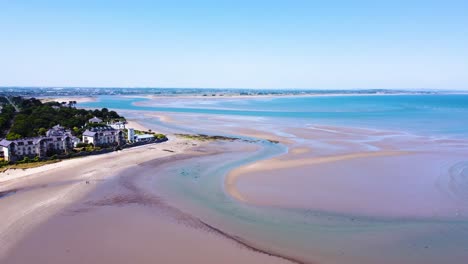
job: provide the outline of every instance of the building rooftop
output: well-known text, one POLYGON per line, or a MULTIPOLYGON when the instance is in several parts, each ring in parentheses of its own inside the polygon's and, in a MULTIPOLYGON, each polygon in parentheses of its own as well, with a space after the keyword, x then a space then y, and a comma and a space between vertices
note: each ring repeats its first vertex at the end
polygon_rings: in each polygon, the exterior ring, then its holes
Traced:
POLYGON ((118 125, 125 124, 127 123, 122 121, 118 121, 116 122, 111 122, 110 125, 118 125))
POLYGON ((108 131, 117 131, 117 130, 109 126, 103 125, 104 126, 100 126, 89 128, 88 130, 93 132, 108 131))
POLYGON ((46 132, 46 136, 50 137, 51 136, 72 136, 71 132, 72 131, 68 130, 60 125, 57 125, 53 127, 46 132))
POLYGON ((136 138, 141 139, 154 138, 154 136, 150 134, 143 134, 141 135, 136 135, 136 138))
POLYGON ((92 123, 101 123, 102 121, 103 120, 97 117, 94 117, 88 120, 90 121, 87 122, 92 123))
POLYGON ((86 130, 83 134, 83 136, 87 136, 94 137, 97 132, 92 131, 88 130, 86 130))
POLYGON ((5 147, 9 146, 9 145, 13 142, 6 139, 2 139, 0 142, 0 146, 5 147))
POLYGON ((36 144, 43 140, 54 141, 54 139, 60 140, 62 141, 66 139, 67 137, 72 139, 75 137, 65 134, 67 135, 59 136, 43 136, 35 137, 23 138, 15 140, 11 140, 3 139, 0 142, 0 146, 4 147, 8 147, 11 143, 17 144, 21 142, 25 143, 25 145, 29 145, 31 144, 27 142, 32 142, 32 144, 36 144))

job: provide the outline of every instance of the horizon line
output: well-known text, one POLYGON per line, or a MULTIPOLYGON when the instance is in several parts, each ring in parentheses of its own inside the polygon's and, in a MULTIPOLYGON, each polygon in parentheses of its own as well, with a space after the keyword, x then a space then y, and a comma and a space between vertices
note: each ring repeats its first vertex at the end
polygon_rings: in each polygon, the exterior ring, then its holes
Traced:
POLYGON ((338 91, 357 90, 355 91, 364 90, 386 90, 393 91, 391 90, 410 91, 463 91, 468 92, 468 88, 457 89, 441 88, 247 88, 231 87, 227 88, 213 87, 144 87, 116 86, 55 86, 35 86, 11 85, 9 86, 0 86, 0 89, 11 88, 41 88, 64 89, 84 88, 87 89, 201 89, 224 90, 301 90, 312 91, 316 90, 325 91, 338 91))

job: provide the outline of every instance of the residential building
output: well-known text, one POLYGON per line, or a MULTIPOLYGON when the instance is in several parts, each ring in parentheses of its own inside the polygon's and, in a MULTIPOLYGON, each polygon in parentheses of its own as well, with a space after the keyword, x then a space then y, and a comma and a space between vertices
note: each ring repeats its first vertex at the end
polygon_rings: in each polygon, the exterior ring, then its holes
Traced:
POLYGON ((130 142, 134 142, 135 138, 135 130, 132 128, 128 128, 127 131, 127 140, 130 142))
POLYGON ((72 134, 70 130, 68 130, 60 125, 57 125, 53 127, 46 132, 46 136, 48 137, 59 136, 63 136, 67 135, 68 136, 72 136, 72 134))
POLYGON ((90 119, 89 118, 88 123, 98 124, 103 122, 103 120, 97 117, 94 117, 90 119))
POLYGON ((135 140, 133 141, 138 142, 148 142, 155 141, 155 139, 154 135, 150 134, 143 134, 141 135, 137 135, 135 136, 135 140))
POLYGON ((63 154, 73 149, 74 145, 74 142, 77 138, 72 135, 70 130, 67 130, 59 125, 57 125, 46 132, 46 136, 30 138, 26 138, 15 140, 11 140, 4 139, 0 141, 0 152, 3 152, 4 159, 8 161, 15 161, 20 160, 26 157, 32 158, 36 157, 43 158, 55 154, 63 154))
POLYGON ((112 146, 121 145, 125 143, 124 133, 109 126, 99 126, 101 127, 96 127, 88 129, 83 133, 83 142, 88 144, 92 144, 95 146, 112 146))
POLYGON ((74 148, 75 146, 76 148, 78 144, 81 143, 81 139, 77 137, 73 137, 72 140, 74 148))
POLYGON ((122 130, 126 128, 126 122, 120 121, 116 122, 114 122, 112 123, 108 122, 107 125, 113 128, 118 130, 122 130))

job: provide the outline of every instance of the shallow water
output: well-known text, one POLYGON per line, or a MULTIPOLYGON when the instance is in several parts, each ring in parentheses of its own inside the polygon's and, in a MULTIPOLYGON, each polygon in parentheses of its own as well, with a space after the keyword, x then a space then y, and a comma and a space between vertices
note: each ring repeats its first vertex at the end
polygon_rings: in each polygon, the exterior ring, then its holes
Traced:
MULTIPOLYGON (((105 107, 121 110, 161 111, 175 113, 178 122, 169 124, 170 129, 194 133, 203 132, 235 134, 237 129, 250 128, 272 133, 292 141, 292 146, 309 147, 315 152, 302 155, 310 157, 343 154, 362 151, 403 150, 422 154, 410 159, 401 158, 394 161, 384 158, 373 164, 361 164, 367 171, 352 170, 356 161, 312 168, 322 176, 311 182, 297 181, 304 185, 300 191, 305 197, 300 197, 301 206, 285 203, 275 206, 258 206, 239 203, 224 192, 224 178, 229 171, 240 166, 286 153, 286 146, 263 141, 255 143, 258 149, 246 148, 246 143, 218 143, 212 147, 224 152, 214 157, 199 157, 166 167, 159 173, 165 177, 155 179, 154 186, 168 201, 226 232, 239 237, 254 246, 305 262, 334 263, 466 263, 468 259, 468 122, 468 95, 399 95, 395 96, 347 96, 262 99, 177 99, 151 100, 136 98, 101 97, 100 101, 80 105, 88 107, 105 107), (308 202, 307 190, 322 194, 318 203, 308 202), (337 172, 347 174, 350 182, 342 188, 332 186, 346 183, 336 176, 337 172), (366 177, 373 176, 386 169, 381 180, 366 181, 366 177), (365 203, 359 211, 359 194, 365 203), (431 214, 431 207, 445 209, 431 214), (325 202, 333 197, 335 204, 325 202), (347 128, 334 129, 330 125, 347 128), (373 197, 372 192, 383 192, 373 197), (406 181, 405 177, 417 176, 406 181), (358 131, 353 127, 366 128, 358 131)), ((238 185, 261 196, 261 188, 253 186, 262 184, 263 180, 242 182, 238 185)), ((270 185, 269 191, 287 193, 282 179, 270 185)), ((165 126, 159 121, 150 117, 142 118, 146 125, 165 126)), ((295 170, 274 172, 282 177, 295 170)))
POLYGON ((401 131, 430 136, 447 136, 468 137, 468 95, 385 95, 383 96, 329 96, 307 97, 286 97, 274 98, 230 99, 176 98, 154 99, 101 96, 97 102, 89 102, 78 105, 84 107, 104 107, 119 109, 181 113, 212 114, 251 117, 273 118, 276 123, 279 117, 283 122, 294 123, 326 124, 342 126, 350 126, 401 131))
POLYGON ((278 154, 284 151, 276 145, 264 144, 261 152, 253 152, 246 156, 244 152, 234 153, 227 153, 213 157, 196 158, 182 164, 175 164, 160 171, 164 178, 159 178, 155 185, 156 190, 178 207, 183 209, 226 232, 240 237, 257 247, 306 262, 335 263, 463 263, 468 259, 468 221, 466 217, 446 219, 437 217, 408 218, 365 216, 347 213, 333 213, 321 210, 305 209, 291 209, 276 207, 253 206, 237 202, 223 192, 223 176, 230 170, 244 163, 278 154))

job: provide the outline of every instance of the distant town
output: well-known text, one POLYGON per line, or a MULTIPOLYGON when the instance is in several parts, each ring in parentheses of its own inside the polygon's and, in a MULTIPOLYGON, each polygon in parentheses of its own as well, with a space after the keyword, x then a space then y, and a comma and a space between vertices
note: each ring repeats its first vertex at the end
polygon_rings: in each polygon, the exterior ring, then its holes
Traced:
POLYGON ((139 131, 127 126, 125 118, 114 111, 110 111, 106 108, 93 110, 77 109, 75 101, 63 102, 48 102, 44 103, 37 99, 32 98, 2 96, 0 100, 1 111, 0 116, 0 166, 4 166, 19 163, 38 162, 44 160, 53 160, 104 153, 130 147, 149 143, 167 141, 166 135, 158 134, 151 131, 139 131))

